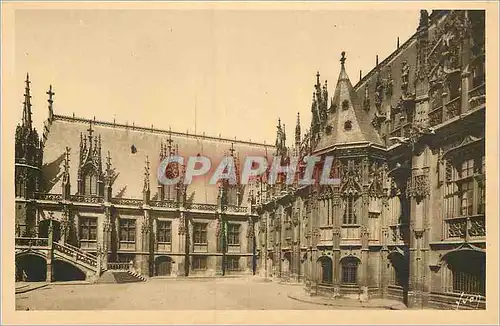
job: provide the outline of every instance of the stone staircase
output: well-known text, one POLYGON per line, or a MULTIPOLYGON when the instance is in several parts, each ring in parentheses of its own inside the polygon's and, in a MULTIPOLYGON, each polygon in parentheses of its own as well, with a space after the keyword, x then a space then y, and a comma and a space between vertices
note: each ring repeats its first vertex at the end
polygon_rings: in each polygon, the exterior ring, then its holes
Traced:
POLYGON ((121 284, 126 283, 145 282, 147 279, 143 276, 133 271, 127 270, 106 270, 101 276, 97 282, 98 283, 105 283, 109 284, 112 283, 121 284))
MULTIPOLYGON (((110 262, 105 270, 102 266, 98 272, 99 266, 97 257, 74 246, 67 243, 61 243, 53 242, 52 247, 54 257, 78 267, 87 273, 87 281, 102 283, 120 283, 143 282, 148 279, 135 271, 129 263, 122 263, 110 262)), ((47 238, 37 238, 19 237, 15 239, 16 249, 16 254, 20 253, 27 250, 38 250, 45 256, 49 255, 50 247, 47 238)))
MULTIPOLYGON (((89 253, 83 251, 79 248, 68 244, 64 244, 54 243, 54 254, 67 260, 71 260, 74 264, 79 265, 92 273, 96 274, 98 267, 97 258, 89 253)), ((147 280, 144 276, 130 269, 127 264, 119 263, 108 263, 108 269, 101 269, 101 273, 97 278, 102 279, 103 274, 109 271, 113 277, 107 279, 115 281, 111 283, 122 283, 143 282, 147 280)))
POLYGON ((81 267, 91 273, 97 273, 98 267, 97 258, 89 253, 83 251, 79 248, 66 243, 67 244, 62 244, 54 242, 53 246, 54 256, 61 258, 61 259, 69 261, 78 266, 81 267))
POLYGON ((142 282, 146 281, 146 278, 139 274, 135 272, 131 271, 115 271, 113 273, 117 284, 118 283, 127 283, 138 282, 142 282))

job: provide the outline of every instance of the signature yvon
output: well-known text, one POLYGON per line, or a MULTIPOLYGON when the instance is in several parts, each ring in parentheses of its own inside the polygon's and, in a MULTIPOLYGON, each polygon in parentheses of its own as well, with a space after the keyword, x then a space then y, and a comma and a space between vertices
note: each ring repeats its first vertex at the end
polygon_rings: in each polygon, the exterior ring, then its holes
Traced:
POLYGON ((464 292, 462 292, 459 299, 456 302, 457 306, 456 307, 457 311, 461 305, 459 304, 476 303, 475 309, 477 309, 479 306, 480 302, 483 297, 483 296, 478 294, 476 295, 465 295, 464 292))

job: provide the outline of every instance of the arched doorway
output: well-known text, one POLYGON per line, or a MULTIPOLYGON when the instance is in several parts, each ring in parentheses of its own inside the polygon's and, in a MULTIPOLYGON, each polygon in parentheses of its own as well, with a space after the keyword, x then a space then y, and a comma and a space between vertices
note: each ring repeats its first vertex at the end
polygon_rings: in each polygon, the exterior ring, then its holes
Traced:
POLYGON ((46 259, 36 254, 21 254, 16 257, 16 281, 21 281, 36 282, 45 281, 47 276, 47 268, 46 259))
POLYGON ((282 261, 281 271, 282 277, 283 280, 288 281, 290 277, 290 273, 291 257, 291 253, 289 252, 285 252, 282 261))
POLYGON ((266 259, 267 268, 266 273, 267 277, 271 277, 273 276, 274 268, 273 253, 271 252, 269 252, 266 259))
POLYGON ((172 260, 170 257, 166 256, 162 256, 155 259, 155 276, 169 276, 171 275, 172 265, 172 260))
POLYGON ((53 275, 54 281, 67 281, 86 280, 86 274, 81 270, 77 267, 67 262, 59 260, 53 260, 53 275))
POLYGON ((333 281, 333 264, 331 259, 327 256, 323 256, 319 258, 317 262, 320 266, 319 270, 321 275, 319 279, 321 284, 331 284, 333 281))
MULTIPOLYGON (((50 220, 43 220, 39 222, 38 228, 38 237, 41 238, 48 238, 50 225, 50 220)), ((61 237, 61 233, 60 222, 56 220, 52 220, 53 230, 53 239, 54 243, 59 241, 61 237)))
POLYGON ((392 266, 391 283, 396 286, 401 286, 403 293, 403 302, 405 305, 408 304, 408 299, 409 277, 409 261, 408 257, 398 252, 393 252, 388 255, 388 258, 392 266))

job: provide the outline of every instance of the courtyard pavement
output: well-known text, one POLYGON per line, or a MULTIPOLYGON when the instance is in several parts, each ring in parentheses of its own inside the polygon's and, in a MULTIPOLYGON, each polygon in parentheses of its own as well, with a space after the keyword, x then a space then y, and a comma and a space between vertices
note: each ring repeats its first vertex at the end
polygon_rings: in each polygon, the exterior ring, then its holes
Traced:
MULTIPOLYGON (((16 291, 16 310, 23 310, 315 310, 364 309, 359 305, 350 305, 348 301, 338 305, 327 305, 317 302, 304 300, 300 295, 301 287, 293 285, 280 284, 276 282, 269 282, 257 277, 242 278, 172 279, 151 279, 146 282, 122 284, 56 283, 28 285, 33 289, 29 291, 16 291)), ((364 307, 370 309, 387 309, 387 302, 382 304, 364 307)), ((27 285, 16 284, 16 288, 27 285)))

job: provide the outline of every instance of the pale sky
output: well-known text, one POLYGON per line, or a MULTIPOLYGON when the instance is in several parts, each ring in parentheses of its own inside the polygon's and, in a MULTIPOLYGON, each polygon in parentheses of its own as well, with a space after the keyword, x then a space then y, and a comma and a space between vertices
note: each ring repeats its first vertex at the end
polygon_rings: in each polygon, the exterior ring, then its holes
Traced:
POLYGON ((297 112, 301 114, 303 132, 309 127, 311 102, 316 70, 328 81, 329 93, 333 94, 340 67, 340 52, 346 51, 346 68, 353 85, 359 80, 359 70, 366 74, 374 67, 376 53, 381 61, 396 49, 398 35, 402 44, 416 31, 420 11, 303 11, 155 10, 17 10, 15 18, 16 91, 19 105, 17 115, 20 122, 26 71, 30 73, 32 83, 33 109, 35 126, 41 131, 43 122, 47 116, 47 88, 52 83, 55 93, 55 113, 103 120, 147 126, 182 131, 195 132, 195 106, 196 108, 196 133, 263 142, 274 143, 278 116, 286 125, 288 142, 292 142, 297 112))

